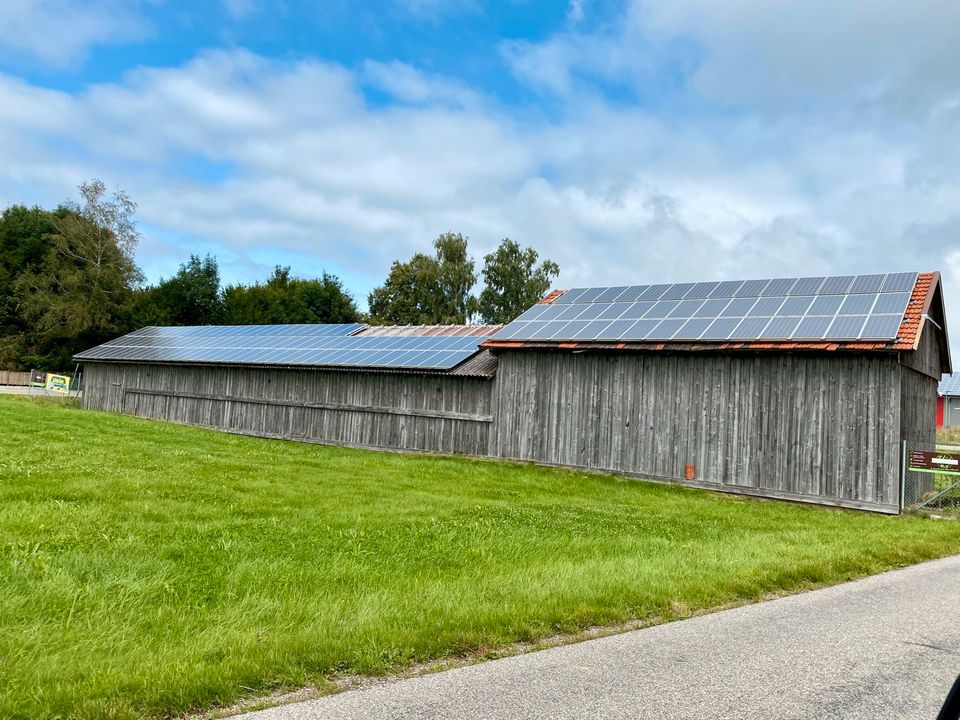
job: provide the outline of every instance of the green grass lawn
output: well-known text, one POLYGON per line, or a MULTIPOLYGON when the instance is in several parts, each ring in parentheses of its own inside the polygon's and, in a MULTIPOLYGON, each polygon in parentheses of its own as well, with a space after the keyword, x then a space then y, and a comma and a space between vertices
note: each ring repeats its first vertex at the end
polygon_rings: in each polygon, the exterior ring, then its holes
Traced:
POLYGON ((236 436, 18 398, 0 400, 0 717, 96 717, 161 716, 228 703, 246 694, 319 682, 337 673, 383 673, 419 660, 471 653, 593 625, 642 618, 670 619, 687 612, 853 577, 960 551, 960 523, 900 518, 740 498, 708 492, 514 464, 360 451, 236 436))

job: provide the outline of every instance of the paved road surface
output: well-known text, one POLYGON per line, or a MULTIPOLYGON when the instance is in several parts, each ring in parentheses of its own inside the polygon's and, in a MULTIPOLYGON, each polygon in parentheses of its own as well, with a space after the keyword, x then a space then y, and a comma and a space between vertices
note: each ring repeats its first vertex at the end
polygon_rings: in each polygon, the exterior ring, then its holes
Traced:
POLYGON ((657 720, 727 718, 862 718, 933 719, 960 667, 960 555, 881 575, 852 583, 656 627, 270 709, 243 716, 248 720, 445 718, 463 720, 495 718, 524 719, 648 718, 657 720))

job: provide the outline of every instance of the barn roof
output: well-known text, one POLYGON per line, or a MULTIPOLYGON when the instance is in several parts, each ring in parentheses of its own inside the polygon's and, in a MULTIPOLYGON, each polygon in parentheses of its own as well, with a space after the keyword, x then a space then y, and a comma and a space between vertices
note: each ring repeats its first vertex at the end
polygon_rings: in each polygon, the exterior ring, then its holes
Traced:
MULTIPOLYGON (((541 301, 482 345, 489 350, 535 347, 566 349, 717 350, 907 351, 916 349, 924 323, 932 321, 946 333, 939 272, 668 284, 625 287, 554 290, 541 301)), ((945 367, 949 367, 949 353, 945 350, 945 367)))
POLYGON ((358 371, 442 373, 463 376, 490 377, 496 370, 496 360, 489 351, 480 350, 479 345, 502 326, 391 326, 371 327, 358 324, 305 324, 298 325, 199 326, 179 327, 146 327, 77 354, 74 359, 81 362, 120 362, 195 365, 229 365, 283 367, 322 367, 358 371))

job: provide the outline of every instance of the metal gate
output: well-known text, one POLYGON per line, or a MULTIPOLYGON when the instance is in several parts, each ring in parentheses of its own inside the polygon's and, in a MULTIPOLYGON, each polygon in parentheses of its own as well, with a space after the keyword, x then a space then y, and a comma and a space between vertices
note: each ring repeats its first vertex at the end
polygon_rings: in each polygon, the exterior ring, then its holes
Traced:
POLYGON ((903 512, 917 512, 937 516, 960 517, 960 446, 948 445, 931 445, 904 441, 902 447, 902 461, 900 506, 903 512))

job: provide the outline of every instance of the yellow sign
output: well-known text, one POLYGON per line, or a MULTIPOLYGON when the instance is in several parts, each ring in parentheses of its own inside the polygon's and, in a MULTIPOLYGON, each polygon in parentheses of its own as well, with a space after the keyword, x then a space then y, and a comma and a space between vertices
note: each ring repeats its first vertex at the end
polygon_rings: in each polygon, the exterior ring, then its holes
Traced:
POLYGON ((45 389, 49 392, 68 394, 70 385, 71 377, 67 375, 58 375, 47 373, 46 376, 46 380, 45 389))

